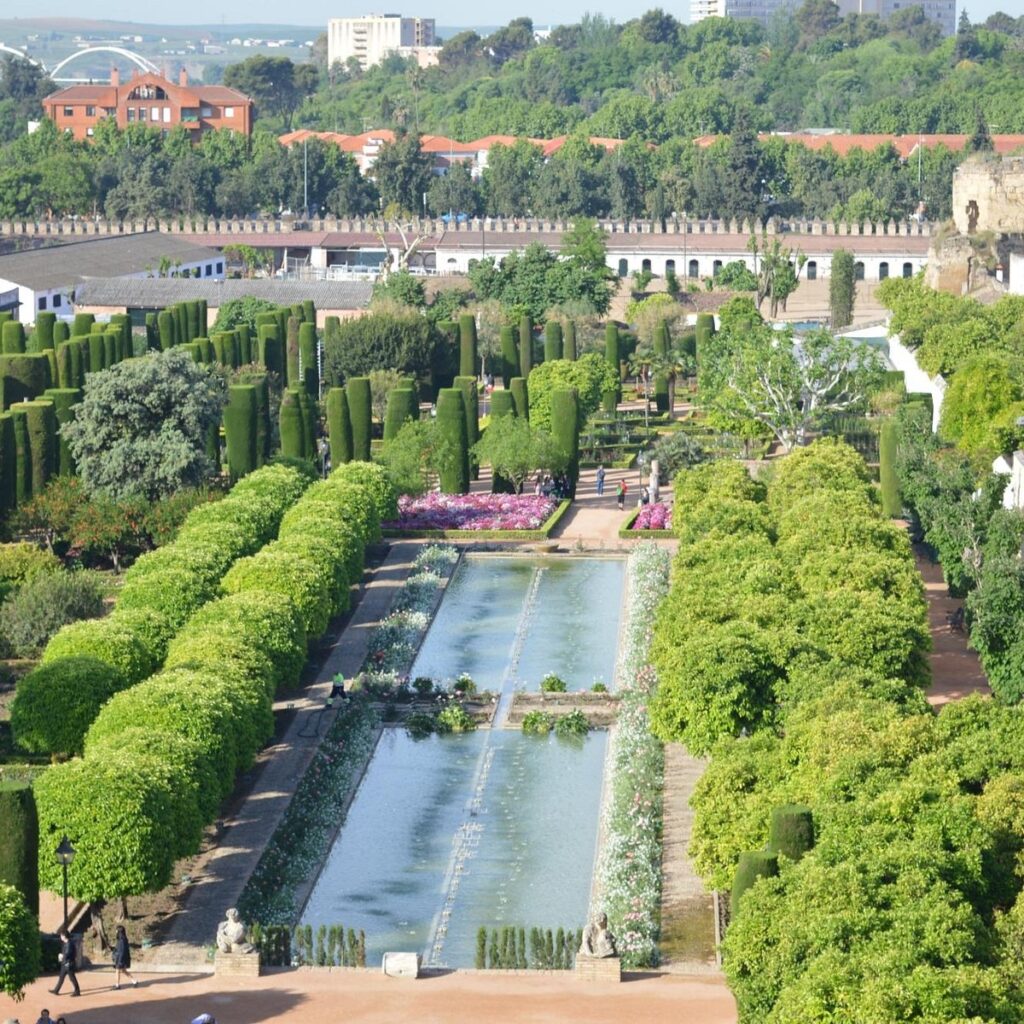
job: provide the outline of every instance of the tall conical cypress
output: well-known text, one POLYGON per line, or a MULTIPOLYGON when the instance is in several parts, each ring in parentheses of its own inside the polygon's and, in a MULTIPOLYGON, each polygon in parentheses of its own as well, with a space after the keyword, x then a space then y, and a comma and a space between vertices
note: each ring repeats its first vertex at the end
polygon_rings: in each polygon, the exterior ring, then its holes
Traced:
POLYGON ((280 412, 280 424, 281 452, 283 456, 302 459, 311 457, 306 446, 306 433, 297 389, 288 388, 283 391, 280 412))
POLYGON ((157 329, 160 347, 163 351, 174 347, 176 342, 175 319, 171 311, 164 309, 157 314, 157 329))
POLYGON ((54 348, 54 328, 56 321, 56 314, 49 312, 40 312, 36 318, 35 329, 36 341, 39 351, 48 348, 54 348))
POLYGON ((331 462, 333 467, 337 467, 352 460, 352 430, 346 393, 343 388, 333 388, 328 391, 326 398, 327 423, 331 462))
POLYGON ((574 388, 555 389, 551 396, 552 437, 568 458, 565 473, 569 481, 571 498, 575 496, 575 490, 579 472, 579 418, 577 394, 574 388))
POLYGON ((525 420, 529 419, 528 387, 526 379, 522 377, 515 377, 509 382, 516 415, 525 420))
POLYGON ((396 387, 389 393, 386 410, 383 432, 383 438, 385 442, 392 440, 406 423, 415 419, 416 399, 414 391, 408 387, 396 387))
POLYGON ((15 440, 14 417, 10 412, 2 412, 0 416, 0 511, 9 511, 15 508, 17 501, 17 485, 16 480, 19 467, 18 453, 15 440))
POLYGON ((319 385, 318 343, 315 323, 303 322, 299 328, 299 356, 301 381, 308 395, 314 400, 319 400, 319 385))
POLYGON ((460 353, 460 377, 476 377, 477 371, 477 351, 478 345, 476 323, 475 317, 469 313, 460 314, 459 323, 460 353))
POLYGON ((503 325, 499 331, 501 354, 501 361, 502 369, 501 374, 504 387, 508 388, 513 377, 519 376, 519 356, 514 328, 510 325, 503 325))
MULTIPOLYGON (((511 390, 501 390, 497 389, 492 392, 490 402, 490 425, 488 429, 492 428, 496 421, 506 417, 515 417, 515 409, 513 397, 511 390)), ((515 488, 511 481, 494 471, 492 466, 492 493, 514 493, 515 488)))
POLYGON ((699 313, 696 318, 695 341, 695 353, 698 366, 699 367, 716 332, 715 326, 714 315, 709 313, 699 313))
POLYGON ((532 365, 533 332, 531 318, 527 313, 521 317, 519 329, 519 341, 520 373, 523 378, 528 378, 532 365))
POLYGON ((464 494, 469 492, 469 462, 466 429, 466 415, 462 389, 457 388, 439 390, 436 408, 436 427, 444 441, 445 458, 439 474, 441 491, 448 494, 464 494))
POLYGON ((252 351, 252 340, 249 325, 245 323, 241 323, 234 328, 238 339, 239 357, 240 365, 246 365, 254 361, 252 351))
MULTIPOLYGON (((467 444, 470 450, 479 441, 479 400, 476 377, 455 377, 454 385, 462 391, 466 421, 467 444)), ((473 479, 479 479, 479 465, 471 453, 470 458, 470 471, 473 479)))
POLYGON ((259 327, 258 348, 259 361, 270 372, 277 373, 283 385, 285 379, 284 346, 276 325, 264 324, 259 327))
POLYGON ((20 322, 11 320, 4 323, 0 329, 0 338, 2 338, 2 354, 23 354, 26 350, 26 339, 24 327, 20 322))
POLYGON ((548 321, 545 326, 544 361, 549 362, 562 358, 563 344, 563 336, 562 325, 557 321, 548 321))
POLYGON ((372 398, 369 378, 358 377, 348 379, 346 390, 352 433, 352 458, 358 461, 371 461, 372 413, 372 398))
POLYGON ((260 374, 254 377, 250 377, 248 381, 255 389, 256 418, 255 433, 256 462, 257 468, 263 465, 272 457, 272 426, 270 408, 270 389, 266 374, 260 374))
MULTIPOLYGON (((605 338, 605 354, 606 360, 614 369, 617 375, 620 369, 620 341, 618 327, 614 322, 609 321, 606 325, 605 338)), ((607 412, 615 412, 619 398, 619 390, 617 386, 616 389, 605 392, 602 396, 602 408, 607 412)))
POLYGON ((288 318, 286 340, 286 361, 287 383, 289 387, 296 387, 301 383, 299 369, 300 364, 299 341, 299 331, 301 320, 293 316, 288 318))
POLYGON ((256 388, 252 385, 233 385, 228 388, 228 399, 223 415, 227 460, 230 478, 233 482, 253 471, 257 465, 256 428, 257 424, 256 388))
POLYGON ((571 361, 575 361, 578 355, 577 351, 576 326, 574 320, 568 320, 565 325, 564 329, 562 358, 571 361))

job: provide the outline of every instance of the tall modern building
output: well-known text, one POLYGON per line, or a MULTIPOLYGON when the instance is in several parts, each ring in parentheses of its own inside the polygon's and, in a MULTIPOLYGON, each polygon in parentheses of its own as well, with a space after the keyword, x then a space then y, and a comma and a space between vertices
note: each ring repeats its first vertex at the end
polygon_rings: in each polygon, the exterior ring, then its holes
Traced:
POLYGON ((791 10, 799 6, 800 0, 691 0, 690 23, 695 23, 707 17, 729 17, 739 19, 755 19, 767 25, 778 11, 791 10))
POLYGON ((886 19, 899 10, 915 6, 921 7, 927 17, 938 24, 944 35, 949 36, 955 34, 957 13, 955 0, 837 0, 842 14, 856 13, 867 14, 874 14, 886 19))
POLYGON ((406 17, 396 14, 374 15, 359 17, 330 19, 328 23, 328 63, 330 67, 337 63, 344 64, 354 56, 364 70, 383 61, 391 53, 416 57, 423 66, 436 62, 435 19, 406 17))

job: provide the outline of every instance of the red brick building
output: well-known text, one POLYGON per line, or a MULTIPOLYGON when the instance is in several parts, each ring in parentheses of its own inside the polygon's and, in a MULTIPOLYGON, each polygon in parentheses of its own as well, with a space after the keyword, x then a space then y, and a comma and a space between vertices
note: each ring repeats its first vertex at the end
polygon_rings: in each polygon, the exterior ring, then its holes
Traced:
POLYGON ((195 141, 207 131, 224 128, 249 135, 252 129, 253 102, 247 95, 221 85, 190 85, 185 70, 181 70, 177 84, 154 73, 139 73, 121 84, 119 72, 115 67, 109 84, 73 85, 55 92, 43 100, 44 113, 62 130, 71 132, 77 140, 91 138, 98 121, 113 116, 121 129, 132 124, 145 124, 166 132, 180 124, 189 129, 195 141))

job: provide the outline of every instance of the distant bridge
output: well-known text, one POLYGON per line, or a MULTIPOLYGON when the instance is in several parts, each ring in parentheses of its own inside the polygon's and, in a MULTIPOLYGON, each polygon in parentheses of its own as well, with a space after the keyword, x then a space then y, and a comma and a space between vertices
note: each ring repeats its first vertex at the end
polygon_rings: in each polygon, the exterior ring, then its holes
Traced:
POLYGON ((144 72, 153 73, 160 73, 159 67, 149 59, 124 47, 113 45, 101 45, 89 47, 78 50, 61 60, 51 69, 46 69, 45 65, 29 56, 22 51, 0 42, 0 52, 10 54, 43 69, 54 82, 78 82, 87 80, 60 74, 71 62, 83 56, 101 53, 112 53, 131 62, 144 72))

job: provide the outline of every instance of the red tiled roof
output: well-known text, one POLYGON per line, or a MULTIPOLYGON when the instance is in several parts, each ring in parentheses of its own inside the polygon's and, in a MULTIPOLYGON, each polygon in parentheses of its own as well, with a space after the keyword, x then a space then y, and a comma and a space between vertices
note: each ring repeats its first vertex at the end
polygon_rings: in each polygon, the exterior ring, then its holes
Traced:
MULTIPOLYGON (((774 133, 761 133, 758 137, 761 142, 777 139, 789 143, 802 145, 811 150, 818 151, 830 148, 841 157, 846 157, 854 148, 869 152, 883 146, 892 145, 903 159, 907 159, 921 144, 927 148, 934 148, 941 145, 952 151, 960 151, 966 146, 969 136, 965 134, 908 134, 900 135, 877 133, 868 134, 774 133)), ((1024 135, 992 135, 994 148, 997 153, 1009 153, 1024 146, 1024 135)), ((693 140, 698 147, 707 148, 723 136, 706 135, 693 140)))
POLYGON ((43 102, 57 102, 90 101, 100 105, 114 105, 116 101, 116 88, 108 84, 97 84, 93 85, 73 85, 57 91, 47 96, 43 102))

